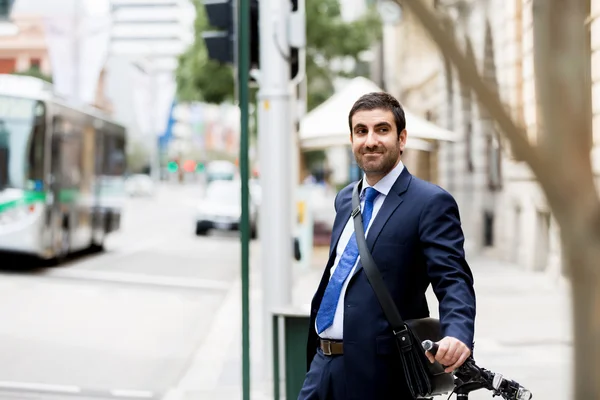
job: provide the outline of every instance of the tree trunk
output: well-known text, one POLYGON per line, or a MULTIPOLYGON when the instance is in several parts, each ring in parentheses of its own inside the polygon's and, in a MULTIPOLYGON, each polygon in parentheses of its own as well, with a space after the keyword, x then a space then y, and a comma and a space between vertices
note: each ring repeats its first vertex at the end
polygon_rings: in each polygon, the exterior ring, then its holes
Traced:
POLYGON ((564 259, 570 271, 570 281, 572 289, 572 300, 574 331, 574 368, 572 372, 573 376, 574 399, 581 400, 600 399, 600 384, 598 362, 600 358, 600 289, 600 276, 592 271, 597 270, 600 259, 600 237, 594 240, 590 238, 586 241, 573 241, 571 236, 562 238, 564 259))

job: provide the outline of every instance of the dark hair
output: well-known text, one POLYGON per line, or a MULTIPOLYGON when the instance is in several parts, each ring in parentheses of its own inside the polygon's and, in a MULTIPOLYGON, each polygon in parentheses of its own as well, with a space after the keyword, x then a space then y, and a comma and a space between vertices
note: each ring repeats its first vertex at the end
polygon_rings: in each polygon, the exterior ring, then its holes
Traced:
POLYGON ((355 113, 362 110, 368 110, 381 109, 391 111, 394 116, 398 136, 406 128, 405 114, 403 109, 398 100, 391 95, 385 92, 372 92, 362 96, 355 102, 350 111, 349 116, 349 124, 351 134, 352 132, 352 118, 355 113))

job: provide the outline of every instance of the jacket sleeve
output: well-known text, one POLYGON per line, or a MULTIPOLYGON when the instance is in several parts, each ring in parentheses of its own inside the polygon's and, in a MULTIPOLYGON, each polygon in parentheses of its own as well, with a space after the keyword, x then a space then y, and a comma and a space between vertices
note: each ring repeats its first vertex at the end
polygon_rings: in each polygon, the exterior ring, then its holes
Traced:
POLYGON ((439 301, 439 312, 443 335, 455 337, 472 349, 473 345, 476 304, 472 273, 465 259, 464 246, 464 236, 462 231, 458 207, 453 197, 445 191, 439 191, 429 198, 424 207, 419 220, 419 234, 428 273, 433 289, 439 301))

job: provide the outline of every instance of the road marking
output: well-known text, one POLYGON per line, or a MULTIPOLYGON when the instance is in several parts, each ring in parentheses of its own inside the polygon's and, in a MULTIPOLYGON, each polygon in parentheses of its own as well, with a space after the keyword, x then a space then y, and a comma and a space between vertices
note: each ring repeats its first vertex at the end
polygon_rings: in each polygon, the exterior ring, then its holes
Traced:
POLYGON ((52 392, 55 393, 66 393, 77 394, 82 392, 82 389, 76 386, 64 385, 46 384, 42 383, 24 382, 0 381, 0 389, 14 389, 30 391, 52 392))
POLYGON ((138 273, 112 272, 89 270, 66 269, 64 270, 49 270, 39 275, 43 277, 79 280, 113 283, 166 287, 194 289, 219 290, 228 290, 231 286, 230 282, 218 280, 211 280, 196 278, 149 275, 138 273))
POLYGON ((137 390, 115 389, 116 390, 111 390, 110 393, 115 397, 138 398, 154 398, 154 396, 153 392, 149 391, 137 390))
POLYGON ((65 396, 65 394, 98 398, 103 398, 136 399, 152 399, 157 398, 154 392, 146 390, 114 389, 112 390, 97 390, 85 389, 72 385, 63 385, 28 382, 0 381, 0 391, 6 391, 10 390, 15 392, 32 393, 60 394, 65 396))

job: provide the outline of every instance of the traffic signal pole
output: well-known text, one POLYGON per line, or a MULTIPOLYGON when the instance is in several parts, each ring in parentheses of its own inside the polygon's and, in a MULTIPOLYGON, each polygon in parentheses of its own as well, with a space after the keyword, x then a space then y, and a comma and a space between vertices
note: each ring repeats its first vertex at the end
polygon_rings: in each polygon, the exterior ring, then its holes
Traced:
POLYGON ((240 170, 242 185, 242 206, 241 225, 242 263, 241 270, 242 284, 243 400, 249 400, 250 386, 249 301, 249 234, 248 179, 249 175, 248 138, 249 71, 258 61, 260 65, 258 103, 258 128, 262 198, 260 214, 261 269, 263 281, 263 344, 262 359, 266 360, 265 371, 267 377, 272 377, 272 311, 291 305, 291 280, 293 248, 293 213, 292 158, 292 86, 298 84, 299 78, 292 84, 291 74, 304 76, 293 71, 299 68, 297 62, 290 59, 290 46, 301 49, 305 42, 303 0, 235 0, 203 0, 209 22, 215 30, 202 33, 209 57, 222 63, 235 65, 237 70, 237 92, 241 115, 240 170), (302 13, 292 14, 291 8, 301 4, 302 13), (233 42, 237 42, 237 52, 234 51, 233 42), (237 13, 231 12, 237 3, 237 13), (254 23, 258 18, 258 32, 254 23))
POLYGON ((258 132, 262 197, 260 229, 263 306, 263 359, 266 363, 266 377, 272 377, 272 369, 269 364, 272 359, 272 309, 288 306, 291 302, 292 236, 291 215, 292 211, 291 182, 291 102, 289 49, 287 27, 290 11, 289 2, 280 0, 259 0, 260 70, 258 100, 258 132))
POLYGON ((249 189, 248 185, 249 173, 248 145, 249 141, 249 102, 250 36, 250 0, 238 0, 237 8, 238 12, 237 35, 237 92, 241 116, 240 153, 239 157, 241 181, 241 200, 242 204, 241 221, 241 262, 242 298, 242 366, 243 400, 250 400, 250 344, 249 333, 250 329, 249 320, 249 248, 250 232, 249 209, 249 189))

